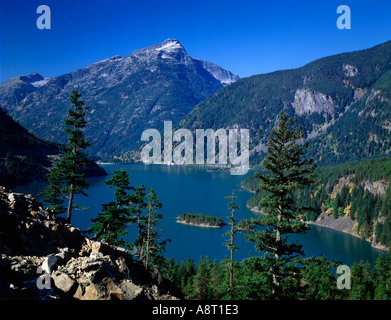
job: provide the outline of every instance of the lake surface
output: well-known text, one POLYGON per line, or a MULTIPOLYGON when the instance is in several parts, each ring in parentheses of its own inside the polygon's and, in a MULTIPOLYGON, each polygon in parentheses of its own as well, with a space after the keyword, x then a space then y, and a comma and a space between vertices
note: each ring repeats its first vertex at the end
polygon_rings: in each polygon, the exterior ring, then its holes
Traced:
MULTIPOLYGON (((139 164, 120 165, 102 165, 110 176, 113 170, 124 169, 130 174, 131 186, 136 187, 143 184, 148 188, 154 188, 163 206, 160 211, 163 215, 160 225, 163 229, 160 233, 162 239, 171 239, 166 248, 165 256, 180 261, 185 260, 189 257, 197 263, 201 256, 219 260, 229 256, 229 251, 221 244, 228 239, 222 236, 230 227, 217 228, 204 228, 176 223, 176 217, 185 212, 198 213, 220 217, 225 221, 230 212, 227 206, 228 201, 225 197, 231 195, 233 189, 237 197, 236 201, 240 208, 235 213, 236 219, 247 219, 257 216, 246 207, 246 202, 252 194, 240 188, 239 183, 247 176, 234 176, 227 172, 211 172, 202 167, 149 165, 139 164)), ((350 265, 361 260, 368 260, 373 266, 375 260, 382 251, 372 248, 369 243, 358 238, 333 230, 317 226, 312 226, 310 231, 302 235, 291 235, 291 239, 302 244, 306 257, 323 255, 329 259, 350 265)), ((110 177, 103 177, 89 178, 90 187, 87 192, 89 197, 77 196, 76 202, 92 209, 88 210, 74 210, 72 216, 72 224, 82 230, 86 230, 91 224, 91 219, 97 216, 101 209, 101 204, 114 200, 113 191, 103 182, 110 177)), ((254 244, 247 244, 243 235, 237 233, 235 243, 240 249, 235 252, 235 258, 239 260, 246 258, 250 255, 260 255, 254 249, 254 244)), ((37 196, 38 191, 44 187, 45 183, 33 183, 15 188, 14 192, 21 192, 37 196)), ((136 234, 136 226, 130 226, 125 240, 134 241, 136 234)), ((247 175, 255 173, 250 171, 247 175)))

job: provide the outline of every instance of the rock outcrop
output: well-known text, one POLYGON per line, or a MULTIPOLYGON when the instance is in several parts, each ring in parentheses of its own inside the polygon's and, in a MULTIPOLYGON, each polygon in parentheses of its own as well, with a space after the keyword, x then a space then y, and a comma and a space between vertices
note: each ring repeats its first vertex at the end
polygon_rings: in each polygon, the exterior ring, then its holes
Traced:
POLYGON ((178 299, 171 294, 176 292, 169 282, 145 268, 143 264, 133 259, 131 255, 124 249, 112 246, 103 242, 94 241, 83 235, 81 231, 60 218, 54 220, 50 219, 48 214, 36 200, 29 195, 17 194, 0 187, 0 299, 69 299, 92 300, 138 300, 142 299, 155 300, 167 300, 178 299))
POLYGON ((349 234, 353 236, 360 237, 354 227, 356 223, 357 222, 353 221, 350 217, 345 216, 335 219, 332 214, 330 215, 325 212, 321 213, 316 222, 311 222, 311 224, 329 228, 345 233, 349 234))
POLYGON ((296 114, 299 116, 305 115, 309 115, 313 113, 317 113, 324 116, 329 115, 333 113, 335 108, 335 105, 333 101, 330 96, 327 96, 321 93, 311 90, 307 88, 301 88, 296 90, 294 101, 292 104, 296 114))

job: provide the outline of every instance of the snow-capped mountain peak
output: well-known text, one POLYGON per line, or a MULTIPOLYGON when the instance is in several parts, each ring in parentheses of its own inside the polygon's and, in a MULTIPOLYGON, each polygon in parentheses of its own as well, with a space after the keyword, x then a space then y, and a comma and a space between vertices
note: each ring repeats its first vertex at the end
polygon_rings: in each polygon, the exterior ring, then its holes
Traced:
POLYGON ((180 42, 178 40, 172 39, 168 39, 166 40, 160 44, 161 45, 154 50, 160 51, 165 50, 163 51, 170 52, 179 50, 183 50, 184 49, 180 42))

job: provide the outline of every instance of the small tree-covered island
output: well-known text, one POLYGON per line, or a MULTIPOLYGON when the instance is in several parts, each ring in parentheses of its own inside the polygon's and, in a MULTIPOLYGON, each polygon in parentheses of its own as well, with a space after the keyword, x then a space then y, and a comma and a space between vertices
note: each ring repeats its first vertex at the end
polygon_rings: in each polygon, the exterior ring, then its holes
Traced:
POLYGON ((205 215, 201 213, 199 214, 188 213, 184 213, 177 217, 177 222, 180 223, 197 226, 202 227, 221 227, 225 225, 225 224, 221 218, 213 216, 205 215))

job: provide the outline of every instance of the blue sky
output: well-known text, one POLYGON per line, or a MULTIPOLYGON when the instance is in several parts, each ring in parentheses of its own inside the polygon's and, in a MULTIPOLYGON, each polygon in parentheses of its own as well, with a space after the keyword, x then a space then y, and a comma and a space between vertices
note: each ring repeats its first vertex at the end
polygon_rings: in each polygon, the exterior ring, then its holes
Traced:
POLYGON ((387 0, 341 0, 281 1, 243 0, 237 1, 221 0, 166 0, 162 1, 140 0, 0 0, 0 83, 13 76, 36 72, 51 77, 70 72, 94 62, 116 55, 126 56, 135 50, 172 38, 178 39, 192 57, 211 61, 243 77, 284 69, 299 67, 318 58, 343 52, 368 48, 391 39, 391 1, 387 0), (51 30, 39 30, 35 24, 39 16, 36 12, 38 5, 48 5, 51 10, 51 30), (336 25, 338 16, 336 12, 338 5, 348 5, 351 10, 351 30, 339 30, 336 25))

